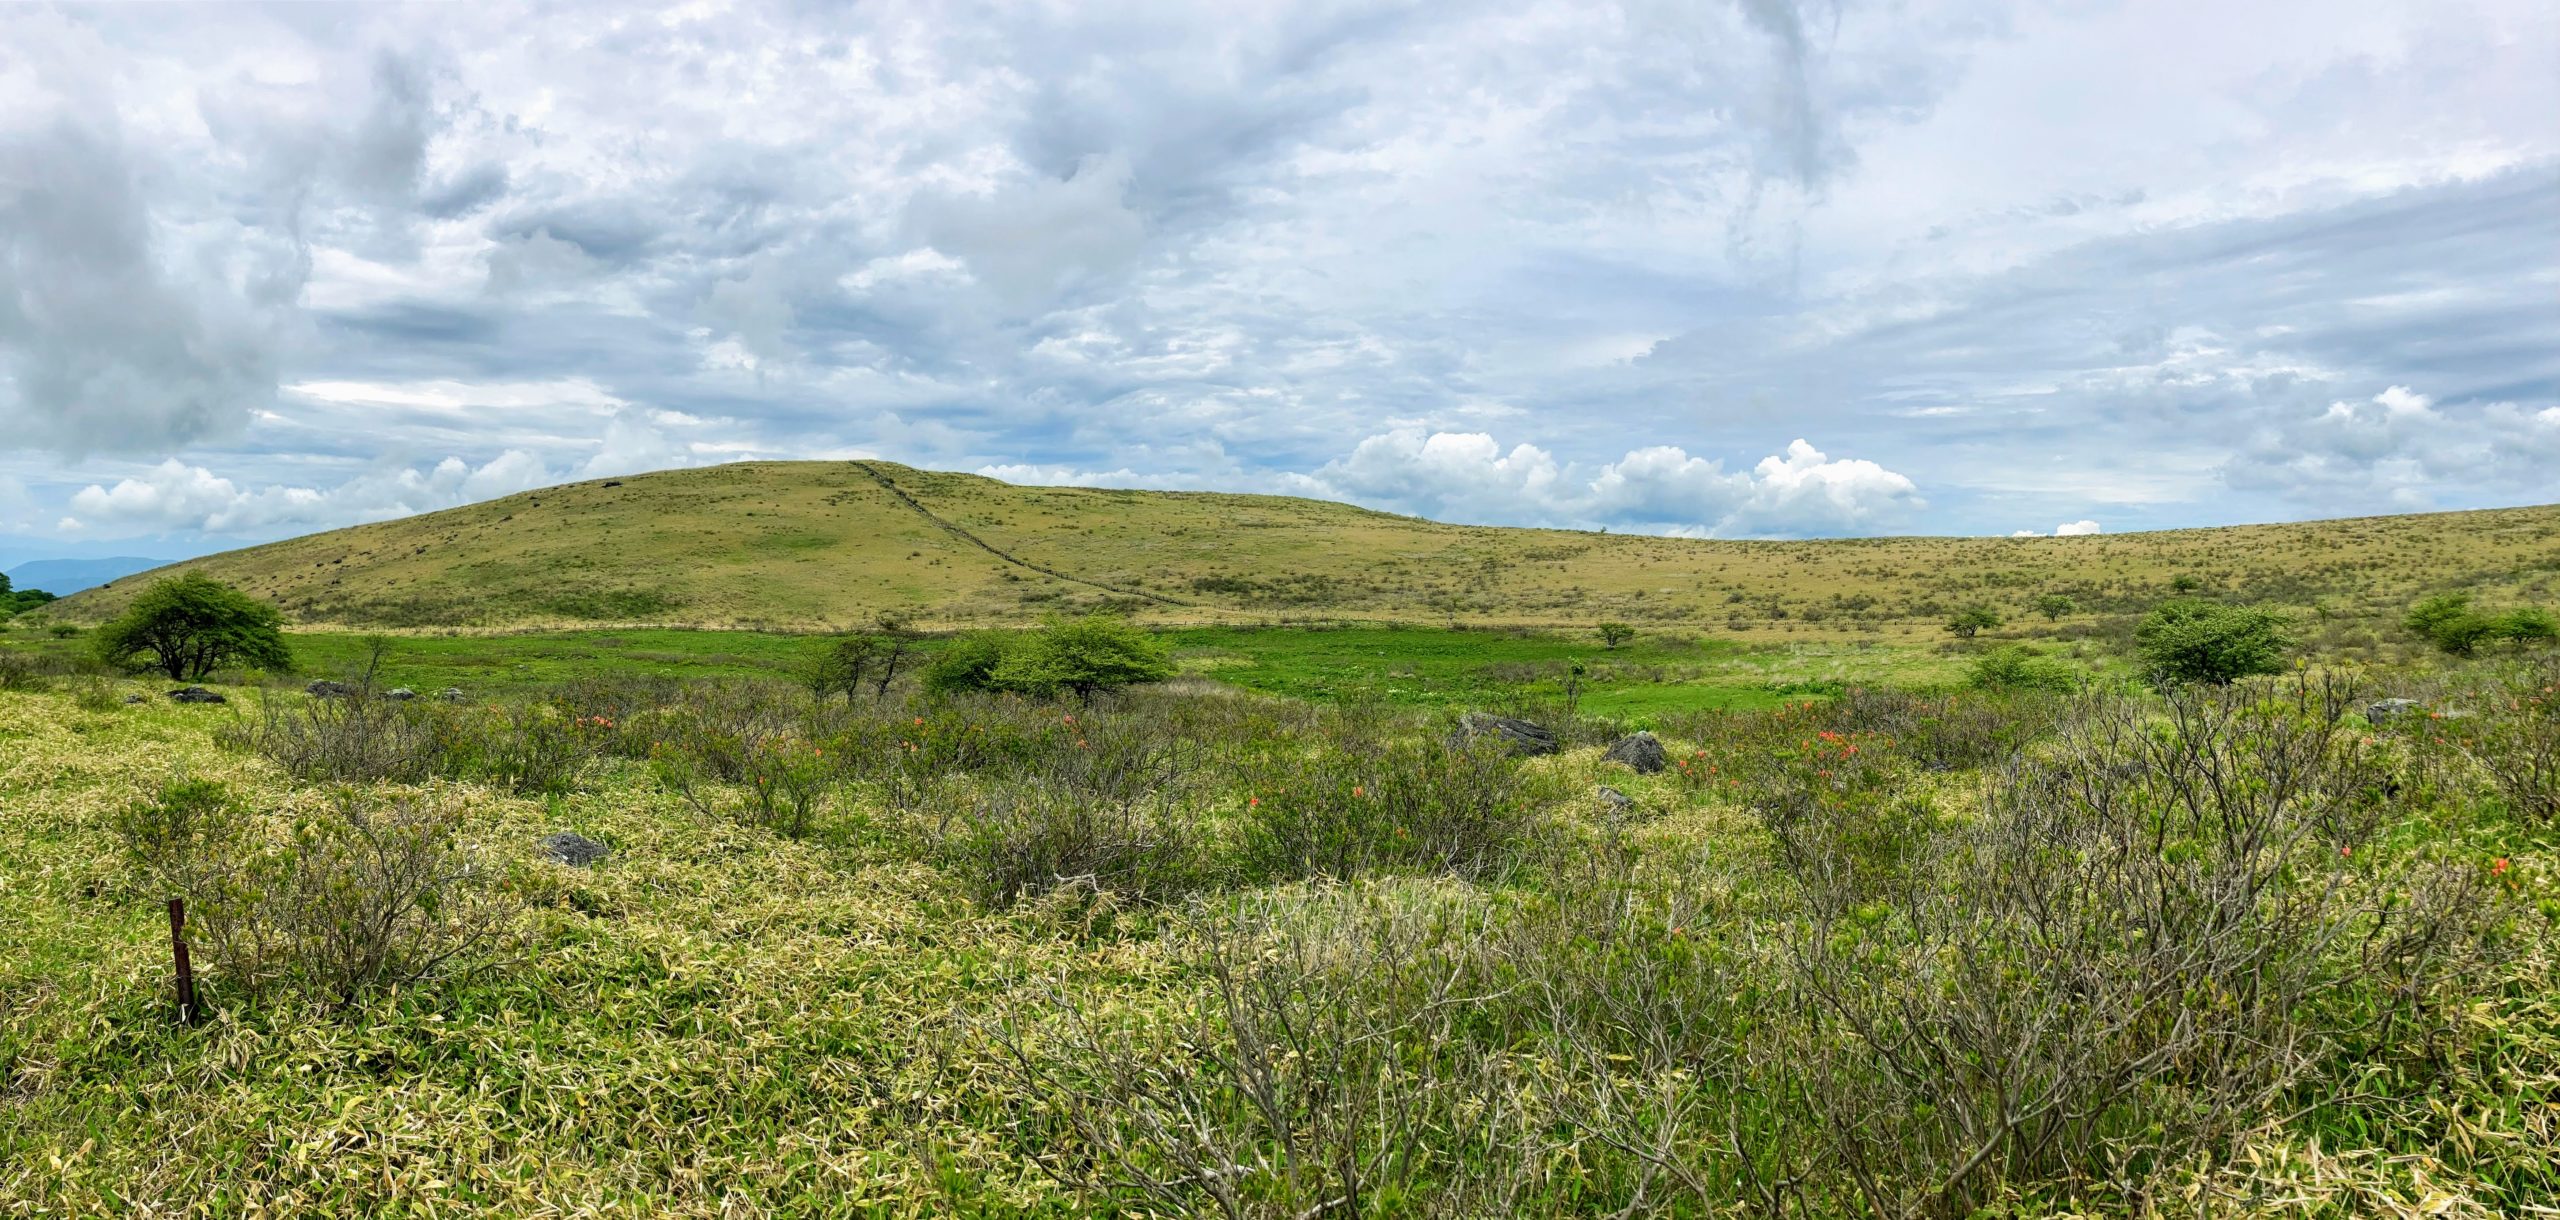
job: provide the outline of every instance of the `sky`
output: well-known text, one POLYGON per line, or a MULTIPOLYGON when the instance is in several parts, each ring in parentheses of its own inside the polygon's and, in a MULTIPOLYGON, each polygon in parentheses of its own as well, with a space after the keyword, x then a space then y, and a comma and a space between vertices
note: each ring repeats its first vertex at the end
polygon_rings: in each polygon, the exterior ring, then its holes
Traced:
POLYGON ((2560 501, 2560 7, 2543 0, 2052 0, 909 4, 477 3, 0 6, 0 565, 48 555, 194 554, 584 478, 748 459, 874 457, 1022 482, 1308 494, 1449 520, 1717 537, 2101 532, 2560 501))

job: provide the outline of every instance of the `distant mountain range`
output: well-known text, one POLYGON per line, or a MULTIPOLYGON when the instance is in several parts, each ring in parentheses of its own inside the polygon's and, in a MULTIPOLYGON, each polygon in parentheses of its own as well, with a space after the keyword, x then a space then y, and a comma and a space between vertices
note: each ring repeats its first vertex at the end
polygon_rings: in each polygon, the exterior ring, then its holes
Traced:
POLYGON ((126 576, 164 566, 169 560, 128 556, 90 559, 72 558, 33 560, 8 569, 6 574, 15 589, 39 589, 64 597, 126 576))

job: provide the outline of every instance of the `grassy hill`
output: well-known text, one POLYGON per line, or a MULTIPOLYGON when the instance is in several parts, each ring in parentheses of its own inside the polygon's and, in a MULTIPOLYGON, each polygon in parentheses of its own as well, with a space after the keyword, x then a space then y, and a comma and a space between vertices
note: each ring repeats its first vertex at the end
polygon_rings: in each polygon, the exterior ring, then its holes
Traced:
POLYGON ((1153 621, 1207 624, 1343 617, 1390 621, 1578 625, 1611 618, 1783 639, 1932 635, 1951 608, 1982 603, 2023 619, 2039 594, 2064 593, 2084 616, 2129 613, 2168 593, 2181 577, 2210 591, 2310 608, 2337 622, 2395 613, 2422 590, 2479 589, 2490 599, 2547 598, 2560 582, 2560 506, 2071 538, 1900 538, 1778 542, 1712 541, 1452 525, 1307 499, 1232 494, 1030 487, 879 462, 773 462, 681 470, 571 484, 409 518, 342 529, 193 560, 76 595, 56 612, 77 622, 109 616, 156 574, 200 569, 277 603, 302 625, 405 628, 513 628, 604 624, 771 628, 842 628, 891 612, 925 627, 1020 622, 1049 611, 1113 607, 1153 621))

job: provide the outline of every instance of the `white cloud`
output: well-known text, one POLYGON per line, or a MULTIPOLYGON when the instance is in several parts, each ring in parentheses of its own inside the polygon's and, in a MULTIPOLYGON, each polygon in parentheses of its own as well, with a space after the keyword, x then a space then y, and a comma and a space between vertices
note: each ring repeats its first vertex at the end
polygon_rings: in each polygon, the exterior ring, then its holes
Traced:
POLYGON ((2362 401, 2336 400, 2318 413, 2282 422, 2267 430, 2225 467, 2225 478, 2236 487, 2272 490, 2309 504, 2346 506, 2380 493, 2402 508, 2429 508, 2447 488, 2513 485, 2549 498, 2553 471, 2560 468, 2560 407, 2530 408, 2507 402, 2460 410, 2438 406, 2430 396, 2395 384, 2362 401))
POLYGON ((1588 527, 1620 523, 1643 529, 1723 536, 1786 536, 1845 532, 1874 526, 1924 505, 1912 480, 1865 459, 1833 459, 1800 438, 1743 474, 1670 445, 1641 448, 1586 474, 1535 445, 1519 444, 1506 451, 1488 434, 1399 430, 1366 438, 1348 455, 1308 475, 1310 486, 1343 498, 1447 520, 1588 527))
MULTIPOLYGON (((2050 536, 2061 537, 2088 536, 2102 533, 2102 527, 2098 521, 2087 519, 2063 523, 2055 528, 2050 536)), ((2048 536, 2037 530, 2023 529, 2011 532, 2011 537, 2041 537, 2048 536)))

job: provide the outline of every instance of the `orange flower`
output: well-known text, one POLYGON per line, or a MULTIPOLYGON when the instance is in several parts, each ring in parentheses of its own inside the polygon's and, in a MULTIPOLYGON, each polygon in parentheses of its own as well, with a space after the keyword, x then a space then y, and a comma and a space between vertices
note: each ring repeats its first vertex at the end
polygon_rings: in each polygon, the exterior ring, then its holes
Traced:
POLYGON ((2490 870, 2493 875, 2503 874, 2508 871, 2511 862, 2505 857, 2499 857, 2494 860, 2490 870))

